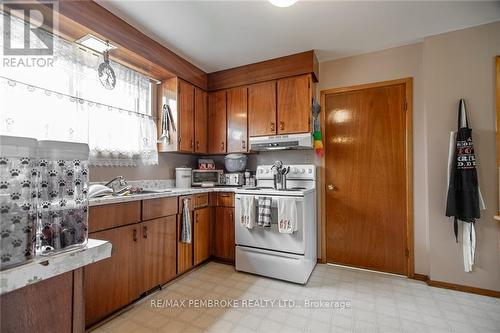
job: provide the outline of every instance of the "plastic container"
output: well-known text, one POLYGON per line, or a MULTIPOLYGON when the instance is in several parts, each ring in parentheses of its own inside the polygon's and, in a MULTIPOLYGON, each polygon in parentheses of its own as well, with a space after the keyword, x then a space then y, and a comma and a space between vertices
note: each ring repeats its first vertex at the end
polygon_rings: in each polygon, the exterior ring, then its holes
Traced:
POLYGON ((89 148, 87 144, 55 141, 39 141, 38 152, 39 177, 38 181, 39 193, 37 221, 37 253, 43 255, 85 246, 88 238, 88 194, 89 172, 88 164, 89 156, 89 148))
POLYGON ((176 178, 175 182, 176 188, 190 188, 192 185, 192 168, 180 167, 179 168, 175 168, 175 174, 176 178))
POLYGON ((36 184, 38 171, 37 162, 37 139, 7 136, 0 136, 0 270, 28 262, 35 254, 35 229, 37 193, 36 184))
POLYGON ((243 154, 227 154, 224 159, 225 163, 225 167, 228 172, 241 172, 245 170, 247 162, 247 156, 243 154))

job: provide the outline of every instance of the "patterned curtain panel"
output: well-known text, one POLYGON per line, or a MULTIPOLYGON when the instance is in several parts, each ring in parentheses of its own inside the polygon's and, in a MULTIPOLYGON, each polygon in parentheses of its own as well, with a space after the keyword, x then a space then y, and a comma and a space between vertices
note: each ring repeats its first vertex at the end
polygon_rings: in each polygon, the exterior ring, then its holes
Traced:
MULTIPOLYGON (((108 90, 100 83, 97 71, 99 64, 103 61, 102 57, 60 38, 54 36, 55 47, 51 62, 52 66, 30 66, 0 67, 0 134, 5 135, 30 137, 42 140, 54 140, 89 143, 91 153, 91 164, 103 166, 124 166, 153 165, 158 163, 156 124, 152 115, 151 98, 151 83, 149 78, 117 63, 109 62, 116 73, 116 87, 112 90, 108 90)), ((15 43, 23 43, 23 21, 12 18, 11 40, 15 43)), ((4 40, 0 39, 1 48, 4 40)))

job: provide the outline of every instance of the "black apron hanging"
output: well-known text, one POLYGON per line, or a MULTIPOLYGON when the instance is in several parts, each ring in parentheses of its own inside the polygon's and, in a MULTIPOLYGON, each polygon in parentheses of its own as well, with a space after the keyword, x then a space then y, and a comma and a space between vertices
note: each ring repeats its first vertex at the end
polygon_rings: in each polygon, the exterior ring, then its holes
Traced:
POLYGON ((472 137, 472 130, 469 128, 465 106, 465 102, 462 98, 459 103, 458 116, 458 129, 456 137, 456 146, 451 168, 450 175, 447 199, 446 216, 450 217, 454 217, 454 231, 455 237, 458 243, 458 220, 469 223, 473 223, 480 217, 479 194, 474 148, 472 137))

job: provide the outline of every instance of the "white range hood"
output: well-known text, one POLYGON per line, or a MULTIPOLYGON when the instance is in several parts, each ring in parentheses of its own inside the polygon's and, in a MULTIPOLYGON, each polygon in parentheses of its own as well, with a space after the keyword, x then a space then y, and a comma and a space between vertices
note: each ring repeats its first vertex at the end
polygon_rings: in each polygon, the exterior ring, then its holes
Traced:
POLYGON ((249 138, 250 148, 251 151, 267 151, 278 150, 301 149, 313 149, 313 137, 311 133, 300 133, 302 134, 279 135, 271 136, 251 137, 249 138))

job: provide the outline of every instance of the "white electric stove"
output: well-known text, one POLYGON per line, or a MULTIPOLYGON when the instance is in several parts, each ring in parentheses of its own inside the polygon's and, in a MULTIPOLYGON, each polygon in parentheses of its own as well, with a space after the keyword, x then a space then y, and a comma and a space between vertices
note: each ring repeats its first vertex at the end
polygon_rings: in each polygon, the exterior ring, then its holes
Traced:
MULTIPOLYGON (((274 184, 273 171, 270 164, 257 167, 256 178, 256 187, 236 190, 235 217, 236 270, 252 273, 298 283, 305 284, 315 266, 317 259, 316 182, 316 169, 314 165, 290 165, 290 171, 287 175, 286 190, 277 190, 273 188, 274 184), (242 196, 254 196, 257 205, 259 196, 266 196, 271 197, 272 204, 271 214, 272 218, 271 227, 267 228, 255 226, 252 230, 240 225, 240 204, 242 196), (277 204, 276 200, 280 197, 293 197, 297 206, 298 222, 297 231, 292 234, 279 233, 277 226, 277 204)), ((256 207, 256 219, 258 208, 256 207)))

